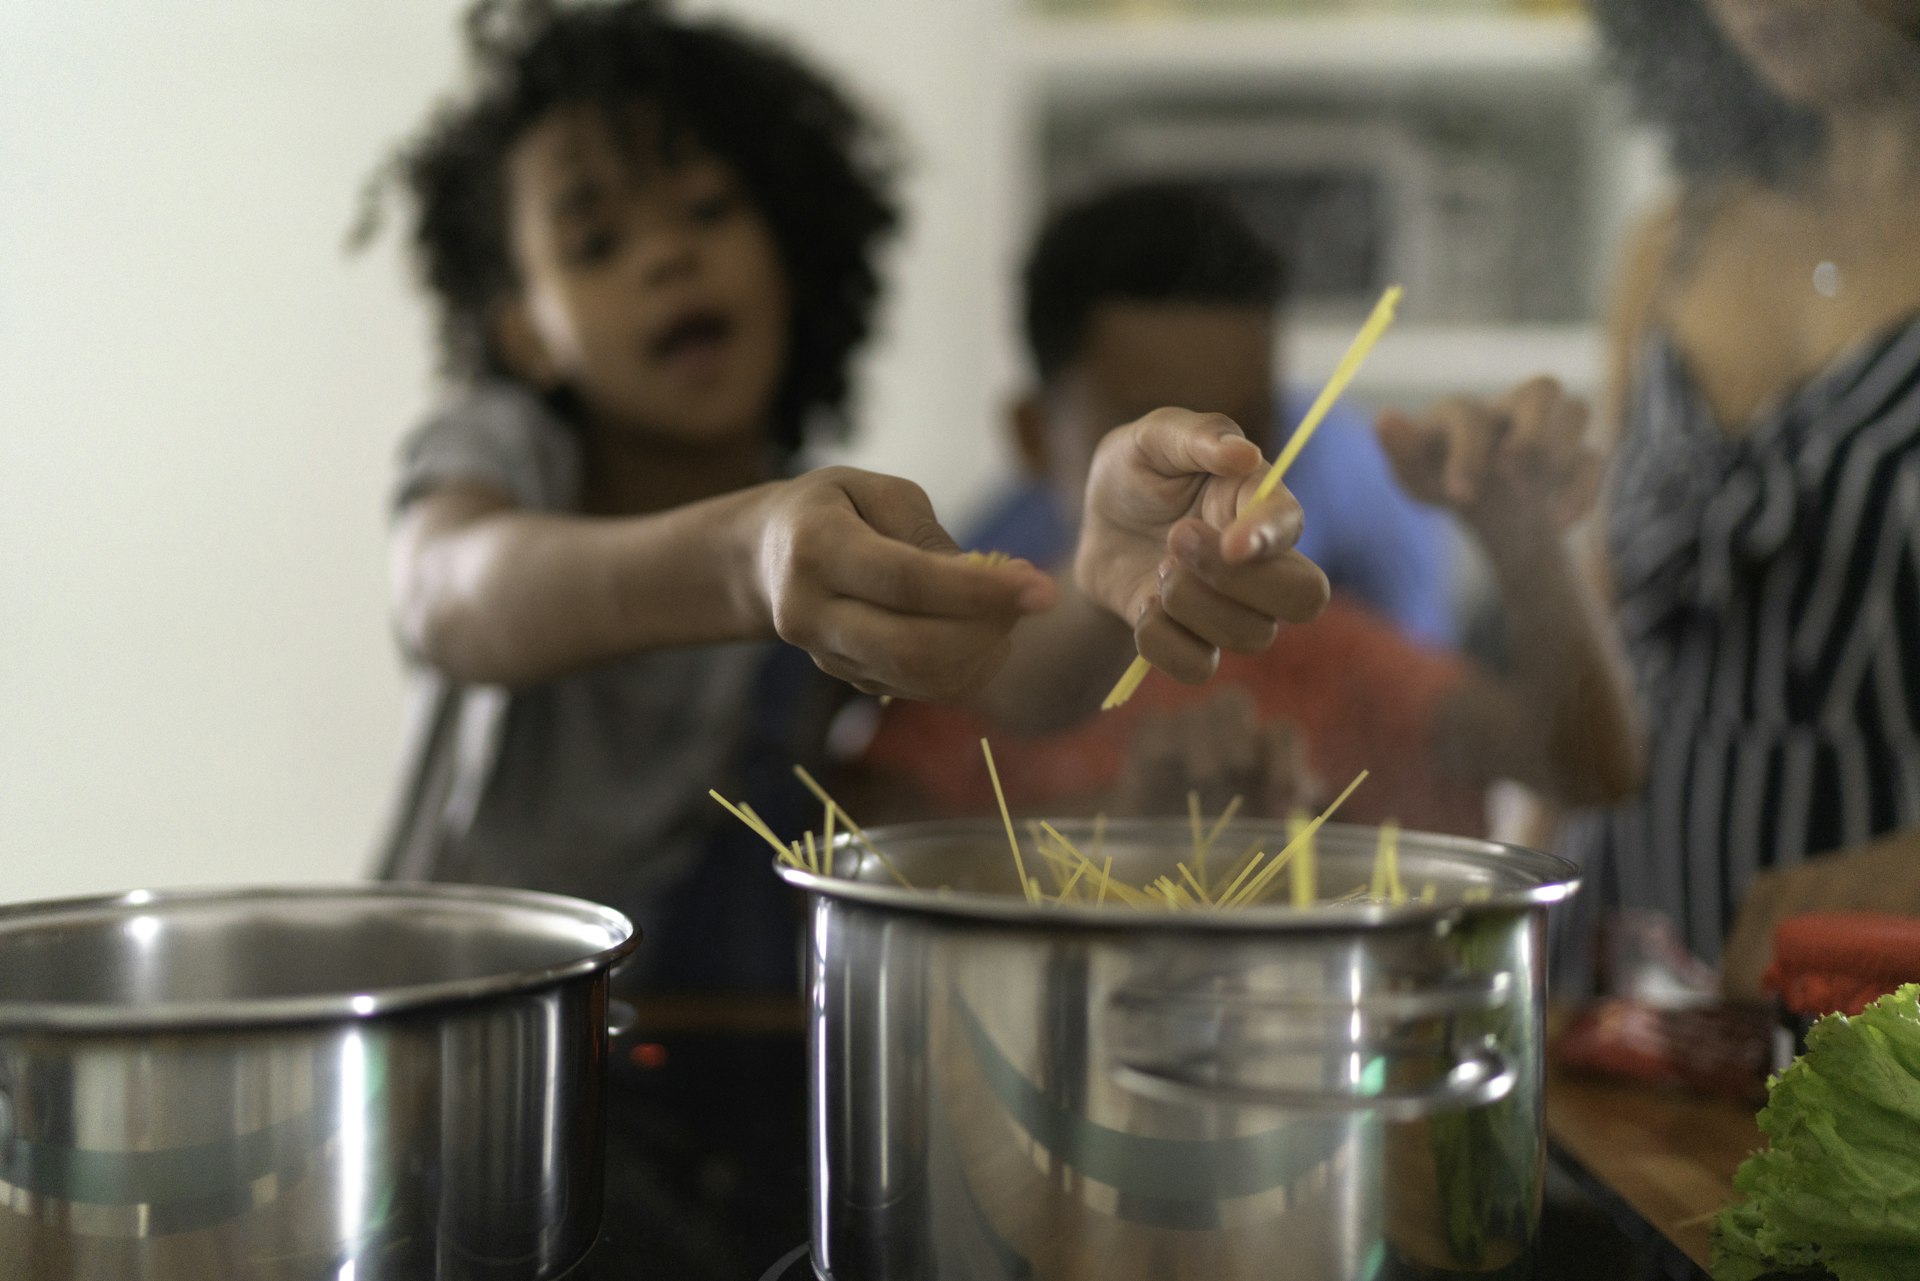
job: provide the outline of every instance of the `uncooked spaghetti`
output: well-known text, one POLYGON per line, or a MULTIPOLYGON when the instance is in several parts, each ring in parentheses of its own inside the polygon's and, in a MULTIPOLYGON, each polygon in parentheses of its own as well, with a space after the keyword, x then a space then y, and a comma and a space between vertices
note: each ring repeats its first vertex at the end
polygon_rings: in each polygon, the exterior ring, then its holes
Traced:
MULTIPOLYGON (((1405 904, 1409 898, 1399 875, 1398 827, 1390 821, 1381 826, 1370 884, 1328 901, 1317 898, 1315 835, 1369 775, 1363 770, 1320 814, 1310 819, 1298 814, 1289 819, 1286 844, 1270 858, 1257 841, 1232 862, 1234 872, 1215 881, 1208 876, 1208 854, 1242 804, 1236 795, 1211 824, 1204 823, 1197 794, 1189 797, 1189 824, 1193 848, 1192 861, 1176 860, 1174 874, 1162 874, 1140 887, 1114 878, 1112 854, 1100 858, 1105 825, 1104 814, 1093 821, 1095 858, 1090 858, 1047 820, 1033 824, 1036 850, 1057 888, 1048 896, 1028 869, 988 742, 982 739, 982 754, 995 792, 1021 894, 1032 905, 1105 904, 1110 900, 1136 909, 1195 910, 1238 910, 1266 901, 1283 869, 1290 869, 1288 902, 1295 908, 1312 908, 1326 901, 1405 904)), ((708 794, 772 848, 783 865, 832 879, 836 824, 903 888, 916 889, 894 862, 803 767, 795 765, 794 774, 825 808, 825 824, 819 844, 810 830, 791 844, 782 841, 749 804, 731 802, 714 789, 708 794)), ((1416 900, 1424 905, 1436 901, 1435 886, 1426 883, 1416 900)), ((1473 887, 1463 897, 1466 902, 1486 897, 1485 887, 1473 887)))
MULTIPOLYGON (((1397 284, 1386 290, 1301 422, 1292 434, 1256 491, 1254 502, 1264 501, 1271 494, 1339 397, 1345 390, 1379 338, 1392 321, 1403 290, 1397 284)), ((1145 658, 1136 656, 1102 703, 1102 711, 1127 703, 1152 668, 1145 658)))

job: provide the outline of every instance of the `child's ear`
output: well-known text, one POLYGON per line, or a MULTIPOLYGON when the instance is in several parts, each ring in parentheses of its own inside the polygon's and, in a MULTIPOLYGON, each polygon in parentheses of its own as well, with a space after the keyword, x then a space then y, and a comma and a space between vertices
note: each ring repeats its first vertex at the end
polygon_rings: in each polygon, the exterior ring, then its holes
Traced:
POLYGON ((1008 422, 1022 468, 1028 476, 1037 479, 1045 479, 1049 473, 1047 415, 1043 399, 1039 393, 1029 390, 1012 401, 1008 407, 1008 422))
POLYGON ((533 320, 530 308, 523 294, 514 293, 496 300, 489 309, 488 318, 489 335, 492 343, 511 373, 543 390, 550 389, 560 380, 557 367, 533 320))

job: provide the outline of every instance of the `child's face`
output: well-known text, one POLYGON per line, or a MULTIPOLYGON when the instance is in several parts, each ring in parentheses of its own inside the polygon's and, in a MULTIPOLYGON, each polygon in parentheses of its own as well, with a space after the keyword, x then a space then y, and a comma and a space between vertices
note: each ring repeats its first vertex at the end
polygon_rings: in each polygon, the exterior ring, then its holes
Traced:
POLYGON ((508 211, 521 292, 500 308, 495 331, 515 371, 544 387, 565 386, 580 396, 594 427, 679 446, 735 445, 764 433, 786 360, 789 306, 785 272, 769 227, 724 163, 692 146, 670 163, 652 146, 623 146, 605 113, 583 107, 561 111, 530 129, 515 147, 508 164, 508 211))
POLYGON ((1045 479, 1062 501, 1062 509, 1077 515, 1094 451, 1106 432, 1162 407, 1228 414, 1264 452, 1274 436, 1274 313, 1264 308, 1222 304, 1113 302, 1100 306, 1092 315, 1080 353, 1039 396, 1026 402, 1020 411, 1021 448, 1031 471, 1045 479))

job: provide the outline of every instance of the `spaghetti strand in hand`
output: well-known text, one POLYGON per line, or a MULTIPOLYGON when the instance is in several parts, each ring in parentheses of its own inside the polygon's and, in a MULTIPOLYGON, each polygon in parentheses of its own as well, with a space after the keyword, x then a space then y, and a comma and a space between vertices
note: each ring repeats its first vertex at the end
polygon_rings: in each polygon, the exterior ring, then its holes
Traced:
POLYGON ((1224 415, 1164 408, 1109 433, 1094 455, 1074 571, 1082 592, 1132 626, 1142 658, 1186 683, 1202 683, 1212 675, 1222 649, 1255 654, 1272 643, 1278 622, 1305 622, 1318 615, 1329 597, 1326 576, 1295 549, 1304 522, 1298 503, 1283 487, 1257 499, 1265 468, 1259 449, 1224 415))

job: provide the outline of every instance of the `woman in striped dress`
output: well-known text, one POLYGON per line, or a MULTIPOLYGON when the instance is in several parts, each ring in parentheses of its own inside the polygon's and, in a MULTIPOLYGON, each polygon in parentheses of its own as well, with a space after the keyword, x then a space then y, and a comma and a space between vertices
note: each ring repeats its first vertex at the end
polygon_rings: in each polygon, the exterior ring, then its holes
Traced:
POLYGON ((1639 797, 1622 807, 1572 816, 1563 840, 1587 867, 1593 907, 1657 909, 1670 917, 1695 955, 1718 962, 1730 990, 1751 991, 1765 963, 1772 919, 1799 905, 1847 905, 1920 911, 1920 0, 1595 0, 1596 17, 1642 106, 1667 125, 1686 188, 1676 207, 1642 229, 1629 253, 1614 320, 1619 439, 1606 523, 1605 567, 1648 729, 1647 776, 1639 797))

